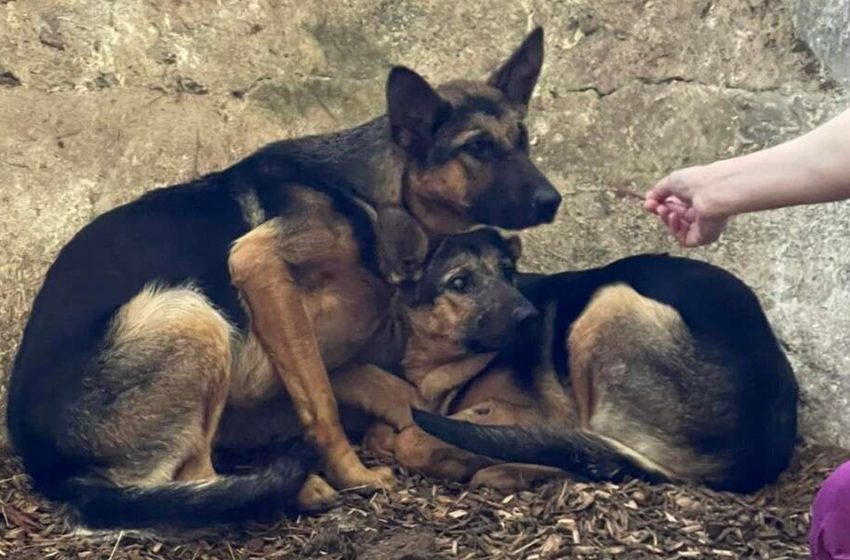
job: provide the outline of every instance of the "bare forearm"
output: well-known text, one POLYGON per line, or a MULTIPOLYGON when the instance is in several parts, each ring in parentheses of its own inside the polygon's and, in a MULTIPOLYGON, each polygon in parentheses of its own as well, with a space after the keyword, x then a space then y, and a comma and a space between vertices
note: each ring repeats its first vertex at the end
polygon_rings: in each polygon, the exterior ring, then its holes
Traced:
POLYGON ((823 125, 800 137, 766 150, 735 158, 714 163, 705 167, 705 173, 710 177, 709 181, 718 187, 706 195, 715 197, 712 205, 720 214, 727 215, 805 204, 820 203, 850 198, 850 109, 823 125))

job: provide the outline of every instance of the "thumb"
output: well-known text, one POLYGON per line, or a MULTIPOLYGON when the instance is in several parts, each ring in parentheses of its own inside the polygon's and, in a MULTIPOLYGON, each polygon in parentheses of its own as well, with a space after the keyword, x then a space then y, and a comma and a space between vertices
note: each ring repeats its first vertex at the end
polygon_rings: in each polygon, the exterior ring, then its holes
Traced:
POLYGON ((649 202, 653 201, 657 203, 662 203, 669 197, 676 194, 670 174, 655 184, 650 190, 645 193, 645 201, 649 203, 649 202))

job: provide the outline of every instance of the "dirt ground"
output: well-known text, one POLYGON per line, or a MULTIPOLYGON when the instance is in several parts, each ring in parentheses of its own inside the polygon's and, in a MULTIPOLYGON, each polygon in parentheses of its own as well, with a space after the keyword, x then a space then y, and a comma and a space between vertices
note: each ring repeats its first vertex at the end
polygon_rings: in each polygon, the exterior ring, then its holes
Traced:
POLYGON ((832 469, 850 456, 848 451, 803 445, 791 469, 776 484, 748 497, 714 492, 700 488, 669 485, 652 486, 635 480, 621 485, 554 481, 532 491, 505 495, 485 489, 471 489, 459 484, 444 484, 404 473, 399 490, 367 497, 349 493, 338 507, 324 514, 284 521, 273 527, 256 527, 238 532, 203 534, 181 538, 121 533, 83 536, 69 527, 54 507, 32 493, 17 461, 5 454, 0 462, 0 557, 22 560, 38 559, 181 560, 299 559, 394 560, 468 559, 621 558, 758 558, 775 560, 808 558, 806 542, 810 519, 809 506, 819 485, 832 469))

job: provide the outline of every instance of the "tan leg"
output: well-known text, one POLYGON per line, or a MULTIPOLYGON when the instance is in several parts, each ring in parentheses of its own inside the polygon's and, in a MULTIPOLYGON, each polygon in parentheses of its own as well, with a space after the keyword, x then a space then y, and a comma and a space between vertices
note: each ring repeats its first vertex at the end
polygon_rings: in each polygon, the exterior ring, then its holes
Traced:
POLYGON ((415 376, 412 380, 416 385, 423 400, 433 409, 438 408, 445 395, 462 386, 482 371, 494 358, 496 354, 484 354, 474 355, 464 360, 448 364, 429 371, 424 375, 415 376))
POLYGON ((316 446, 323 460, 325 471, 331 483, 338 487, 387 487, 393 480, 391 469, 367 469, 356 455, 342 429, 336 402, 311 323, 302 301, 299 289, 286 264, 279 256, 278 230, 274 223, 268 223, 253 230, 237 242, 231 252, 229 261, 232 281, 241 292, 250 310, 253 330, 274 364, 291 398, 308 440, 316 446))
POLYGON ((334 394, 340 403, 348 404, 388 424, 399 431, 413 424, 410 407, 425 408, 414 386, 403 379, 372 365, 362 365, 348 368, 333 373, 331 378, 334 394))
POLYGON ((489 487, 505 492, 514 492, 528 489, 541 482, 564 476, 564 471, 556 468, 530 464, 506 463, 483 468, 475 473, 470 482, 471 487, 489 487))
POLYGON ((175 479, 180 481, 201 480, 207 480, 215 478, 216 474, 211 459, 213 445, 223 411, 227 402, 229 386, 229 370, 224 369, 224 374, 218 379, 211 379, 208 391, 208 397, 204 412, 202 423, 203 437, 203 443, 198 452, 185 461, 176 474, 175 479))
POLYGON ((430 476, 454 481, 463 482, 469 479, 475 472, 484 467, 494 464, 493 460, 465 451, 441 441, 426 433, 417 426, 410 426, 395 437, 394 446, 394 454, 399 463, 406 468, 418 471, 430 476))

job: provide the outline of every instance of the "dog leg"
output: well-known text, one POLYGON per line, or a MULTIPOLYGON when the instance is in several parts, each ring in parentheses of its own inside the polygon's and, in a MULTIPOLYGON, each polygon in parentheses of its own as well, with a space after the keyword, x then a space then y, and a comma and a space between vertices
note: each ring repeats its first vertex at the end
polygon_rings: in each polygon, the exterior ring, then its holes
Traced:
POLYGON ((339 402, 353 406, 400 431, 413 424, 411 413, 411 407, 423 408, 424 406, 414 386, 400 378, 375 366, 369 365, 349 367, 334 373, 331 378, 334 394, 339 402))
POLYGON ((475 473, 469 483, 473 488, 482 487, 494 488, 503 492, 514 492, 526 490, 541 482, 561 477, 565 474, 563 470, 557 468, 537 465, 516 463, 506 463, 483 468, 475 473))
POLYGON ((148 286, 118 310, 114 318, 101 353, 91 374, 93 382, 85 389, 78 406, 80 411, 79 439, 91 454, 114 458, 106 468, 107 475, 115 484, 146 487, 177 480, 186 481, 211 480, 216 476, 210 457, 210 449, 228 391, 231 365, 231 326, 200 292, 184 287, 161 289, 148 286))
POLYGON ((393 483, 392 470, 385 468, 367 469, 355 453, 344 433, 329 378, 298 287, 287 265, 281 258, 279 248, 279 229, 274 219, 243 236, 231 250, 229 261, 232 280, 245 299, 251 314, 253 330, 270 357, 295 407, 308 440, 316 446, 322 458, 329 481, 337 487, 387 487, 393 483))
POLYGON ((448 364, 437 368, 429 372, 423 377, 414 381, 419 389, 419 393, 424 401, 430 405, 435 406, 449 392, 462 386, 482 371, 495 357, 494 353, 474 355, 460 362, 448 364))

